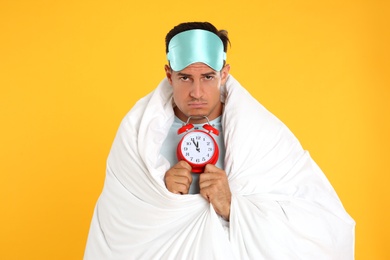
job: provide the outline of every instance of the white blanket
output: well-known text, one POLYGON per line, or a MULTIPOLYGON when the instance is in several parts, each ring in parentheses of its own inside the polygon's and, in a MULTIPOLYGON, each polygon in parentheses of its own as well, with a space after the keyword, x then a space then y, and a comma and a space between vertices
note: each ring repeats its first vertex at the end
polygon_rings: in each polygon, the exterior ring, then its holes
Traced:
POLYGON ((170 166, 166 159, 160 154, 160 149, 174 118, 171 87, 165 78, 152 93, 139 101, 122 121, 108 158, 105 185, 94 212, 84 258, 93 260, 102 259, 288 259, 335 259, 346 260, 354 258, 354 222, 345 211, 335 192, 322 172, 287 127, 255 100, 233 77, 229 76, 227 83, 223 86, 221 99, 225 103, 222 121, 226 148, 225 167, 232 194, 231 212, 228 234, 224 229, 212 206, 199 195, 178 195, 170 193, 165 187, 163 176, 170 166))

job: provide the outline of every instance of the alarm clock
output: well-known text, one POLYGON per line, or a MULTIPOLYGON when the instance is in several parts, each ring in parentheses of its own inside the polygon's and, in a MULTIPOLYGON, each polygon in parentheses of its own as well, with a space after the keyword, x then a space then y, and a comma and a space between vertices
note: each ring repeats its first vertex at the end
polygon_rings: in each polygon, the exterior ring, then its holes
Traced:
POLYGON ((219 156, 219 149, 217 143, 211 134, 219 135, 219 131, 209 124, 202 125, 204 130, 200 129, 192 129, 195 127, 193 125, 188 123, 190 119, 188 119, 187 123, 177 131, 179 135, 185 133, 178 144, 177 149, 177 157, 179 161, 182 160, 186 161, 192 168, 192 172, 196 173, 200 173, 204 172, 204 168, 207 164, 211 164, 215 165, 217 163, 219 156))

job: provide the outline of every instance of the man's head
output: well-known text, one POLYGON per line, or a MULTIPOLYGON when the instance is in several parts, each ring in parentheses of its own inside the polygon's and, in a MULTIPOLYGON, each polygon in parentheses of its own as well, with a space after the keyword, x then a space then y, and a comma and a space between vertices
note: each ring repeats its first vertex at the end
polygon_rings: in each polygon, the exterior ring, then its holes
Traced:
POLYGON ((169 65, 165 66, 166 75, 173 88, 173 97, 176 105, 175 110, 176 115, 185 122, 189 116, 194 117, 191 122, 203 122, 203 116, 207 116, 211 120, 222 114, 222 105, 220 101, 220 86, 225 83, 231 66, 225 64, 227 46, 229 42, 227 35, 227 31, 222 30, 218 31, 212 24, 208 23, 193 22, 180 24, 172 29, 166 36, 166 49, 169 65))
POLYGON ((189 22, 187 23, 182 23, 176 26, 167 34, 165 40, 166 48, 166 52, 167 54, 169 50, 168 48, 170 41, 174 36, 180 33, 185 31, 197 29, 204 30, 212 32, 218 36, 221 40, 223 43, 224 48, 224 52, 227 52, 227 48, 229 43, 228 34, 226 30, 218 30, 215 26, 210 23, 206 22, 189 22))
POLYGON ((201 62, 211 67, 215 70, 220 71, 225 64, 226 58, 227 46, 229 42, 227 31, 223 30, 217 30, 215 26, 207 22, 191 22, 187 23, 183 23, 176 26, 168 33, 165 40, 167 57, 172 69, 176 71, 180 71, 189 65, 196 62, 201 62))

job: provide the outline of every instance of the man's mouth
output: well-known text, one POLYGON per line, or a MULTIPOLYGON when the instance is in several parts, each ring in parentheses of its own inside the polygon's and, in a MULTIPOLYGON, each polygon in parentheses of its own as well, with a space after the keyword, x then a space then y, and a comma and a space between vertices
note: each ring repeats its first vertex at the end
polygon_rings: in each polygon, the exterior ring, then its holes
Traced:
POLYGON ((195 108, 200 108, 205 106, 208 104, 205 102, 191 102, 187 105, 190 107, 195 108))

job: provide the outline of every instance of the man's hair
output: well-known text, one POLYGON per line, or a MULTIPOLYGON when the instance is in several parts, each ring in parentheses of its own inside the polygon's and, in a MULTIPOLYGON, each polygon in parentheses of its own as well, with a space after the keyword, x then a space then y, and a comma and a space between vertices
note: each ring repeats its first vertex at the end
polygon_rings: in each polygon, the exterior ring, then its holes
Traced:
POLYGON ((189 22, 185 23, 182 23, 176 26, 167 34, 165 39, 166 49, 166 53, 168 53, 168 48, 170 40, 176 35, 182 32, 195 29, 200 29, 209 31, 215 34, 222 40, 224 48, 224 52, 227 52, 227 45, 231 43, 230 42, 228 36, 228 32, 225 30, 218 30, 215 26, 208 22, 189 22))

